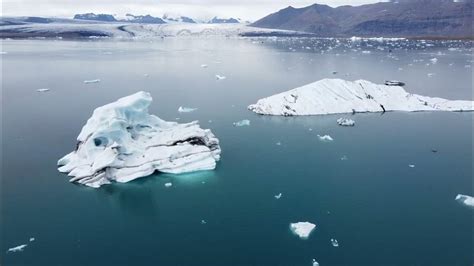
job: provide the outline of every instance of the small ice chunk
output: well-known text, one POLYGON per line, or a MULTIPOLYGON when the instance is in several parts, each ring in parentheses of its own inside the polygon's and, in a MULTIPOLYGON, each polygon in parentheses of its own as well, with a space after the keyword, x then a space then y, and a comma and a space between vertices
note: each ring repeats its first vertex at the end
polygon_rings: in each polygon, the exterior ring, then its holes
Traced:
POLYGON ((340 159, 343 161, 348 160, 348 157, 345 155, 343 155, 340 159))
POLYGON ((215 75, 216 79, 219 80, 223 80, 227 78, 224 76, 219 75, 215 75))
POLYGON ((314 258, 312 261, 312 266, 319 266, 319 264, 314 258))
POLYGON ((276 144, 277 146, 281 146, 282 145, 281 142, 277 142, 276 144))
POLYGON ((355 121, 351 119, 345 118, 339 118, 337 121, 338 125, 343 126, 353 126, 355 125, 355 121))
POLYGON ((23 244, 18 246, 10 248, 9 248, 7 252, 22 252, 27 245, 28 244, 23 244))
POLYGON ((102 80, 98 79, 95 79, 91 80, 84 80, 83 83, 85 84, 89 84, 98 83, 102 80))
POLYGON ((280 193, 274 196, 276 199, 280 199, 282 197, 282 193, 280 193))
POLYGON ((35 241, 35 239, 36 238, 32 237, 28 240, 31 242, 35 241))
POLYGON ((203 218, 201 221, 201 224, 207 224, 207 223, 203 218))
POLYGON ((202 63, 201 68, 207 68, 209 66, 207 64, 203 64, 202 63))
POLYGON ((171 182, 167 182, 166 184, 165 182, 165 187, 171 187, 172 185, 172 183, 171 182))
POLYGON ((301 238, 303 239, 307 239, 312 231, 315 229, 316 225, 312 223, 308 222, 298 222, 296 223, 290 223, 290 228, 293 233, 297 235, 301 238))
POLYGON ((430 60, 432 64, 436 64, 438 61, 438 59, 437 58, 434 58, 430 59, 430 60))
POLYGON ((37 92, 47 92, 51 90, 48 88, 40 88, 42 89, 37 89, 37 92))
POLYGON ((416 165, 412 164, 407 165, 411 168, 415 168, 415 166, 416 165))
POLYGON ((331 243, 333 247, 339 247, 339 243, 338 242, 336 239, 331 239, 331 243))
POLYGON ((455 199, 460 203, 467 206, 472 207, 474 208, 474 197, 473 197, 466 195, 458 194, 455 199))
POLYGON ((427 76, 430 77, 434 76, 434 73, 428 73, 427 76))
POLYGON ((193 111, 197 110, 197 108, 193 108, 185 107, 180 106, 178 109, 178 112, 183 113, 193 112, 193 111))
POLYGON ((365 51, 362 51, 363 54, 371 54, 371 51, 363 50, 365 51))
POLYGON ((322 135, 324 136, 318 135, 317 135, 320 141, 326 142, 330 142, 334 140, 333 139, 331 136, 327 135, 322 135))
POLYGON ((237 127, 248 126, 250 126, 250 120, 245 119, 237 122, 234 122, 233 125, 237 127))

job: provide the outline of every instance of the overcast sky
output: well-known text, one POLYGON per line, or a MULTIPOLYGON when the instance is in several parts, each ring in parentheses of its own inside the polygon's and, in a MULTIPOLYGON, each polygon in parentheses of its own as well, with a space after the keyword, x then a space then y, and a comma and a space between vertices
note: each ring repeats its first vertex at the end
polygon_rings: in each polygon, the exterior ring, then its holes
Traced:
POLYGON ((2 16, 38 16, 71 17, 77 13, 84 13, 89 12, 114 14, 119 16, 123 16, 127 13, 138 15, 150 14, 156 16, 161 16, 166 13, 177 15, 184 15, 201 19, 208 18, 215 16, 226 17, 237 17, 246 20, 255 20, 290 5, 294 7, 303 7, 314 3, 327 4, 331 6, 350 5, 359 5, 377 2, 382 0, 0 0, 2 3, 2 16))

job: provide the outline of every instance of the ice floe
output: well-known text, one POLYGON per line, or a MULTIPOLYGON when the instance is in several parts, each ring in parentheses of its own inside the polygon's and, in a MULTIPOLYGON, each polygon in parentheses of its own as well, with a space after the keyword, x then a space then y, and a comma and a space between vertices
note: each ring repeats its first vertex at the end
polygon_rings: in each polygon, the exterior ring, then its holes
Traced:
POLYGON ((14 247, 8 249, 7 252, 20 252, 24 251, 24 250, 27 246, 27 244, 24 244, 14 247))
POLYGON ((58 161, 59 171, 66 173, 72 177, 69 182, 75 182, 96 188, 114 181, 124 183, 142 177, 150 175, 156 171, 167 173, 182 173, 214 169, 220 157, 220 151, 219 141, 209 129, 201 129, 197 121, 181 124, 165 121, 156 116, 148 114, 148 108, 152 101, 151 95, 146 92, 139 92, 96 109, 82 129, 77 139, 76 149, 58 161))
POLYGON ((317 115, 351 113, 377 112, 394 111, 474 111, 473 101, 464 101, 448 100, 440 98, 429 97, 408 93, 402 86, 390 86, 379 84, 375 84, 366 80, 348 81, 340 79, 324 79, 319 81, 285 92, 261 99, 255 104, 249 106, 248 109, 256 113, 266 115, 280 115, 284 116, 303 115, 317 115))
POLYGON ((184 107, 180 106, 178 109, 178 112, 182 113, 186 113, 196 111, 197 109, 198 108, 194 108, 184 107))
POLYGON ((275 198, 276 199, 280 199, 282 197, 282 193, 280 193, 274 196, 275 198))
POLYGON ((339 243, 338 242, 336 239, 332 239, 330 240, 333 247, 339 247, 339 243))
POLYGON ((407 165, 411 168, 415 168, 415 166, 416 165, 412 164, 407 165))
POLYGON ((297 235, 301 238, 303 239, 307 239, 313 230, 315 229, 316 225, 312 223, 308 222, 299 222, 295 223, 291 223, 290 225, 290 229, 293 233, 297 235))
POLYGON ((31 242, 35 241, 35 239, 36 238, 32 237, 28 240, 31 242))
POLYGON ((248 126, 250 126, 250 120, 245 119, 237 122, 234 122, 233 125, 237 127, 248 126))
POLYGON ((339 118, 337 121, 338 125, 343 126, 355 126, 355 121, 351 119, 345 118, 339 118))
POLYGON ((455 200, 464 205, 474 208, 474 197, 473 197, 466 195, 458 194, 455 199, 455 200))
POLYGON ((319 135, 318 133, 317 137, 318 137, 320 141, 325 142, 329 142, 333 141, 333 138, 331 136, 327 135, 319 135))
POLYGON ((51 90, 48 88, 40 88, 42 89, 37 89, 37 92, 47 92, 51 90))
POLYGON ((83 83, 85 84, 89 84, 98 83, 102 80, 98 79, 95 79, 91 80, 84 80, 83 83))
POLYGON ((164 184, 166 188, 167 187, 171 187, 172 185, 172 183, 170 182, 168 182, 164 184))

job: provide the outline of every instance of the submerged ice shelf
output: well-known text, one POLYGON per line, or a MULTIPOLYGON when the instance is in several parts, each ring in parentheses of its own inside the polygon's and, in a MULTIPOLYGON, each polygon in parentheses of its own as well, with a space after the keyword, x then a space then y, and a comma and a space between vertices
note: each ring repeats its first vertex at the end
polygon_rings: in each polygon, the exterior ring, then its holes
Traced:
POLYGON ((324 79, 286 92, 285 92, 261 99, 255 104, 249 106, 248 109, 256 113, 264 115, 280 115, 284 116, 305 115, 316 115, 371 112, 400 111, 474 111, 473 101, 453 101, 440 98, 436 98, 423 96, 406 92, 401 86, 390 86, 373 83, 365 80, 349 81, 338 79, 324 79))
POLYGON ((218 140, 210 130, 200 128, 197 121, 184 124, 165 121, 156 116, 148 114, 148 107, 152 101, 151 94, 144 92, 138 93, 122 98, 114 102, 95 109, 92 116, 87 122, 78 136, 75 150, 58 161, 59 171, 67 173, 72 177, 70 181, 97 188, 112 181, 121 182, 126 182, 149 175, 156 171, 167 173, 182 173, 203 170, 210 170, 215 168, 221 152, 218 140))

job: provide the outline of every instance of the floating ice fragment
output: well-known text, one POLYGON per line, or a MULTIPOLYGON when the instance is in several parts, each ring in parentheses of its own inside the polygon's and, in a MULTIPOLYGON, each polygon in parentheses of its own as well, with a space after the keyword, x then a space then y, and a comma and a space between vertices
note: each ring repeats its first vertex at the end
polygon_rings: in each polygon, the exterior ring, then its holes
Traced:
POLYGON ((201 224, 207 224, 207 222, 203 219, 202 221, 201 219, 201 224))
POLYGON ((314 258, 312 261, 312 266, 319 266, 319 264, 314 258))
POLYGON ((338 241, 335 239, 331 239, 331 243, 333 247, 339 247, 338 241))
POLYGON ((216 79, 219 80, 223 80, 227 78, 224 76, 219 75, 215 75, 216 79))
POLYGON ((415 168, 415 166, 416 165, 412 164, 407 165, 411 168, 415 168))
POLYGON ((348 157, 345 155, 344 155, 339 159, 343 161, 348 160, 348 157))
POLYGON ((36 238, 32 237, 28 240, 31 242, 35 241, 35 239, 36 238))
POLYGON ((51 90, 48 88, 40 88, 42 89, 37 89, 37 92, 47 92, 51 90))
POLYGON ((474 208, 474 197, 473 197, 466 195, 458 194, 455 199, 455 200, 464 205, 467 206, 474 208))
POLYGON ((355 121, 351 119, 345 118, 339 118, 337 121, 338 125, 343 126, 355 126, 355 121))
POLYGON ((430 77, 434 76, 436 74, 432 73, 428 73, 427 76, 430 77))
POLYGON ((28 244, 23 244, 15 247, 9 248, 7 252, 20 252, 24 251, 24 249, 27 245, 28 244))
POLYGON ((371 51, 362 51, 363 54, 371 54, 371 51))
POLYGON ((172 183, 171 182, 167 182, 166 184, 165 182, 165 187, 171 187, 172 185, 172 183))
POLYGON ((330 136, 329 135, 325 135, 321 136, 322 135, 317 135, 320 141, 327 142, 333 141, 333 138, 330 136))
POLYGON ((296 223, 290 223, 290 229, 293 233, 297 235, 301 238, 303 239, 307 239, 312 231, 315 229, 316 225, 312 223, 308 222, 298 222, 296 223))
POLYGON ((207 64, 203 64, 202 63, 201 68, 207 68, 209 66, 207 64))
POLYGON ((281 142, 277 142, 276 144, 277 146, 281 146, 281 142))
POLYGON ((180 106, 178 109, 178 112, 183 113, 193 112, 193 111, 197 110, 197 108, 193 108, 185 107, 180 106))
POLYGON ((84 80, 83 84, 84 83, 85 84, 89 84, 98 83, 102 80, 98 79, 94 79, 92 80, 84 80))
POLYGON ((237 127, 248 126, 250 126, 250 120, 245 119, 237 122, 234 122, 233 125, 237 127))
POLYGON ((436 64, 438 61, 438 59, 437 58, 434 58, 430 59, 430 61, 432 64, 436 64))
POLYGON ((276 199, 280 199, 282 197, 282 193, 280 193, 274 196, 276 199))

